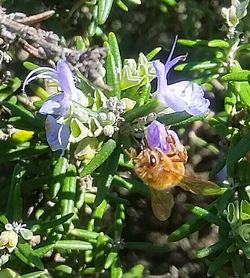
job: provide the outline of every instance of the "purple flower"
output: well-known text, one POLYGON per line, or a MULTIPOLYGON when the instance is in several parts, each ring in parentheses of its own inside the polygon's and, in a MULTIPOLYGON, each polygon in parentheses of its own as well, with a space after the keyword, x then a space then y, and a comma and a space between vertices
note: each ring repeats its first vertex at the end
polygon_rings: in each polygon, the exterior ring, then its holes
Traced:
POLYGON ((154 61, 153 64, 156 71, 156 75, 158 80, 157 85, 157 89, 156 94, 158 99, 165 105, 169 107, 173 110, 177 112, 185 111, 192 115, 197 115, 201 114, 206 113, 210 104, 209 100, 204 97, 204 92, 200 85, 187 81, 183 81, 168 85, 167 80, 167 76, 170 69, 177 63, 186 59, 186 55, 182 55, 172 59, 172 57, 176 44, 177 40, 177 36, 176 36, 169 56, 165 64, 165 65, 158 60, 154 61))
POLYGON ((69 126, 65 124, 61 124, 57 123, 57 119, 50 115, 48 115, 46 119, 46 123, 45 127, 46 131, 46 135, 47 141, 53 152, 54 151, 61 150, 63 155, 65 150, 67 147, 70 135, 70 130, 69 126))
POLYGON ((79 90, 75 87, 72 73, 69 68, 67 64, 64 60, 59 60, 55 69, 47 67, 40 67, 30 72, 24 81, 22 90, 24 91, 29 82, 39 78, 50 79, 58 83, 62 91, 61 93, 54 95, 50 96, 43 104, 39 111, 42 115, 47 115, 46 124, 46 134, 47 140, 50 146, 53 151, 60 150, 64 153, 68 143, 70 132, 69 126, 64 123, 62 124, 70 109, 70 102, 74 96, 79 90))
POLYGON ((149 149, 160 148, 164 153, 168 154, 171 150, 170 142, 169 142, 168 138, 172 137, 175 145, 175 148, 181 150, 183 149, 183 145, 181 144, 177 135, 175 132, 169 129, 166 129, 164 125, 159 122, 155 120, 147 127, 146 135, 146 139, 149 149))

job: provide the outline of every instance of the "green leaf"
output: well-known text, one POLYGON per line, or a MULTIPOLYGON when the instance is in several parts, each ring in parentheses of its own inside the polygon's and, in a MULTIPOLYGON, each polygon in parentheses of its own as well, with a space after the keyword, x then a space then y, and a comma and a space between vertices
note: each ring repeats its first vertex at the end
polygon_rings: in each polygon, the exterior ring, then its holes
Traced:
POLYGON ((73 250, 91 250, 93 249, 92 245, 88 242, 77 240, 60 240, 55 243, 55 249, 73 250))
POLYGON ((109 15, 113 4, 113 0, 98 0, 97 18, 97 23, 100 25, 104 24, 106 21, 109 15))
POLYGON ((38 96, 41 100, 45 100, 51 95, 48 92, 41 87, 36 85, 36 84, 33 83, 29 85, 32 90, 36 96, 38 96))
POLYGON ((209 264, 208 271, 211 275, 213 275, 219 270, 232 258, 233 254, 234 253, 227 253, 227 252, 225 249, 218 257, 209 264))
POLYGON ((170 6, 173 6, 177 4, 175 0, 160 0, 170 6))
POLYGON ((112 96, 118 96, 116 97, 120 98, 120 89, 119 85, 118 76, 115 59, 111 51, 111 49, 108 43, 105 44, 109 49, 106 55, 106 73, 107 85, 109 85, 112 89, 113 90, 107 93, 109 97, 112 96))
POLYGON ((202 120, 206 118, 207 116, 207 114, 193 116, 184 111, 185 112, 176 112, 162 115, 157 118, 158 121, 166 125, 168 125, 177 126, 182 124, 184 125, 193 123, 195 121, 202 120))
MULTIPOLYGON (((61 273, 59 272, 66 274, 70 274, 68 275, 72 274, 73 270, 73 268, 69 266, 64 264, 59 264, 61 265, 57 265, 55 268, 55 271, 61 273)), ((60 276, 62 276, 61 274, 60 276)))
POLYGON ((21 278, 40 278, 42 274, 46 274, 48 272, 46 271, 35 271, 37 272, 33 272, 22 275, 21 278))
POLYGON ((216 215, 203 208, 189 204, 186 204, 186 206, 191 212, 197 216, 206 220, 211 223, 215 224, 224 228, 225 230, 230 229, 230 228, 229 224, 220 218, 216 215))
POLYGON ((79 50, 84 50, 86 46, 85 45, 84 40, 82 36, 76 36, 74 37, 76 49, 79 50))
POLYGON ((237 82, 244 81, 248 81, 250 76, 250 71, 248 70, 237 70, 236 72, 232 72, 221 77, 222 81, 239 81, 237 82))
POLYGON ((42 262, 38 256, 36 255, 35 254, 33 250, 30 245, 23 240, 19 238, 19 241, 17 247, 15 250, 16 252, 16 249, 25 257, 29 263, 29 264, 33 265, 39 269, 42 270, 44 269, 44 266, 42 262))
MULTIPOLYGON (((203 218, 201 218, 193 217, 180 227, 169 235, 168 237, 168 241, 170 242, 174 242, 182 239, 188 236, 198 230, 202 227, 207 223, 205 219, 203 218)), ((213 203, 212 203, 208 205, 207 209, 212 213, 216 212, 216 209, 213 203)))
POLYGON ((33 116, 33 114, 24 108, 12 103, 4 101, 1 104, 11 110, 12 115, 17 116, 21 116, 22 120, 27 123, 30 124, 30 130, 33 130, 34 126, 36 128, 43 129, 44 127, 44 123, 40 118, 33 116))
POLYGON ((204 248, 197 250, 196 253, 197 258, 203 258, 208 256, 214 253, 215 253, 220 250, 226 249, 231 243, 231 239, 225 238, 227 239, 221 239, 217 242, 214 244, 204 248))
POLYGON ((178 42, 179 44, 191 47, 200 46, 205 46, 209 47, 214 48, 228 49, 230 47, 229 43, 223 40, 211 40, 213 41, 199 40, 200 39, 193 41, 195 40, 178 39, 178 42))
POLYGON ((89 37, 91 37, 95 35, 96 31, 98 25, 95 18, 92 18, 92 19, 89 24, 88 29, 88 33, 89 37))
POLYGON ((35 69, 39 68, 39 66, 29 61, 25 61, 24 63, 23 61, 23 66, 27 69, 31 71, 35 69))
POLYGON ((60 225, 65 223, 66 222, 71 218, 73 217, 74 213, 69 213, 57 219, 51 220, 47 222, 44 222, 40 224, 37 224, 32 227, 32 231, 34 232, 43 231, 48 229, 53 228, 60 225))
POLYGON ((242 104, 248 107, 250 107, 250 86, 248 82, 235 82, 233 85, 233 89, 234 93, 239 95, 240 99, 242 104))
POLYGON ((116 207, 115 218, 114 230, 113 235, 114 233, 114 238, 119 239, 117 238, 121 238, 121 236, 123 229, 125 218, 125 206, 123 204, 119 203, 118 203, 116 207))
POLYGON ((7 87, 4 87, 6 88, 0 90, 0 101, 6 100, 5 99, 13 94, 21 85, 21 80, 18 78, 16 77, 14 78, 8 82, 7 87))
POLYGON ((199 46, 206 46, 208 43, 208 41, 202 40, 192 40, 182 39, 178 39, 178 44, 190 47, 199 46))
POLYGON ((177 65, 174 69, 177 71, 181 71, 186 70, 191 71, 202 70, 206 70, 216 68, 218 65, 219 64, 211 61, 204 61, 200 62, 200 61, 198 62, 183 63, 179 65, 177 65))
POLYGON ((118 166, 119 157, 120 157, 121 150, 118 146, 116 148, 106 161, 103 164, 101 170, 101 174, 97 179, 96 181, 97 185, 97 192, 95 200, 95 206, 98 206, 104 199, 109 191, 111 185, 116 171, 118 166))
POLYGON ((247 224, 241 224, 243 225, 239 226, 238 231, 239 234, 244 241, 248 243, 250 242, 250 224, 246 223, 247 224))
POLYGON ((113 139, 109 139, 106 143, 104 143, 100 150, 97 153, 93 159, 85 166, 83 170, 80 171, 80 176, 83 177, 91 173, 101 165, 111 154, 115 149, 116 147, 116 143, 113 139))
MULTIPOLYGON (((62 216, 74 213, 75 202, 76 188, 76 168, 74 165, 70 164, 67 170, 62 188, 62 191, 60 197, 61 214, 62 216)), ((63 224, 67 224, 67 228, 69 228, 70 221, 71 217, 70 217, 68 221, 63 224)))
POLYGON ((95 254, 94 259, 95 263, 95 267, 98 272, 103 270, 104 268, 105 260, 107 255, 106 252, 107 237, 105 236, 103 232, 100 232, 97 239, 95 250, 95 254))
POLYGON ((93 212, 94 218, 94 226, 97 228, 100 223, 107 208, 107 202, 108 201, 104 200, 95 208, 94 214, 93 212))
POLYGON ((20 158, 25 159, 23 158, 31 157, 37 155, 39 155, 48 151, 49 149, 50 148, 46 145, 40 145, 36 146, 30 146, 25 148, 19 149, 15 149, 7 150, 7 152, 2 152, 2 154, 0 157, 0 165, 1 163, 5 163, 8 161, 15 160, 19 160, 20 158))
POLYGON ((232 226, 232 224, 236 224, 238 222, 239 218, 239 214, 238 201, 235 201, 235 204, 231 202, 228 204, 227 211, 227 218, 228 224, 229 222, 232 226))
POLYGON ((80 229, 70 229, 69 234, 74 236, 83 239, 90 241, 91 240, 96 240, 98 236, 98 233, 86 230, 80 229))
MULTIPOLYGON (((237 81, 233 82, 232 81, 231 86, 232 90, 235 94, 240 96, 241 102, 245 105, 249 107, 250 105, 250 86, 248 82, 247 81, 239 82, 235 82, 237 81)), ((246 76, 246 72, 244 71, 242 74, 242 70, 241 66, 237 60, 235 60, 233 64, 230 66, 231 74, 232 74, 238 75, 238 79, 241 74, 242 75, 246 76), (239 73, 240 71, 240 74, 239 73)), ((248 73, 249 75, 249 72, 248 73)))
POLYGON ((116 251, 111 251, 108 255, 105 262, 104 267, 105 269, 109 269, 113 263, 114 261, 118 256, 118 252, 116 251))
POLYGON ((239 160, 242 157, 250 150, 250 133, 248 133, 242 138, 241 138, 239 142, 235 144, 231 149, 230 147, 227 156, 227 163, 228 171, 229 173, 233 173, 233 170, 234 166, 239 160))
POLYGON ((64 177, 68 166, 68 160, 64 157, 60 156, 62 157, 59 157, 57 162, 54 168, 53 172, 52 183, 50 187, 50 195, 52 199, 56 198, 57 195, 60 189, 63 182, 64 177))
POLYGON ((246 200, 242 200, 240 206, 240 216, 241 220, 249 220, 250 218, 250 203, 246 200))
POLYGON ((228 49, 230 46, 231 45, 227 42, 223 40, 215 39, 216 40, 212 40, 208 42, 208 46, 213 48, 216 47, 224 49, 228 49))
POLYGON ((118 183, 122 186, 128 190, 130 190, 146 196, 148 197, 149 195, 149 190, 148 186, 147 186, 143 183, 139 181, 133 179, 125 178, 121 177, 115 174, 114 181, 118 183))
POLYGON ((136 119, 140 117, 144 116, 150 113, 155 111, 159 104, 158 100, 152 100, 150 101, 144 105, 139 107, 137 107, 129 111, 124 114, 124 118, 127 122, 131 122, 136 119))
POLYGON ((21 190, 21 186, 22 178, 25 172, 23 168, 18 164, 16 164, 16 165, 13 172, 12 177, 8 198, 7 207, 7 213, 6 213, 9 220, 18 220, 22 218, 22 203, 21 190))
POLYGON ((144 270, 144 266, 142 264, 138 264, 133 267, 127 272, 123 274, 122 278, 139 278, 143 277, 144 270))
POLYGON ((156 47, 158 48, 155 48, 146 55, 147 60, 150 61, 160 52, 162 48, 160 47, 156 47))
POLYGON ((5 215, 1 214, 0 217, 0 222, 5 225, 6 224, 10 223, 9 222, 5 215))
POLYGON ((123 11, 127 12, 128 11, 128 7, 120 0, 116 0, 116 2, 117 6, 123 10, 123 11))
POLYGON ((223 195, 219 198, 217 202, 217 206, 218 214, 222 214, 227 207, 230 202, 232 199, 234 194, 234 190, 231 189, 233 188, 229 188, 228 190, 227 188, 227 192, 226 190, 223 195))
POLYGON ((243 261, 241 257, 240 257, 238 253, 235 253, 232 259, 231 258, 232 266, 233 270, 235 274, 236 274, 238 278, 239 277, 249 278, 250 277, 245 276, 246 271, 244 265, 244 259, 243 261))
POLYGON ((116 66, 117 72, 120 73, 122 68, 122 61, 120 53, 120 51, 117 39, 114 33, 112 32, 110 32, 108 36, 108 39, 110 50, 114 58, 116 66))
POLYGON ((54 249, 55 245, 55 243, 51 243, 44 245, 41 247, 35 249, 34 252, 35 255, 41 258, 42 257, 49 252, 54 249))
POLYGON ((111 267, 111 278, 121 278, 123 273, 121 264, 119 258, 116 258, 113 263, 111 267))
POLYGON ((133 4, 140 5, 141 4, 141 0, 126 0, 129 2, 133 4))
POLYGON ((4 269, 0 270, 0 278, 20 278, 24 276, 21 276, 16 272, 9 268, 4 269))
POLYGON ((237 240, 237 243, 242 250, 247 259, 250 259, 250 245, 247 241, 247 243, 240 238, 237 240))
POLYGON ((224 101, 224 105, 225 111, 229 114, 233 111, 235 104, 236 106, 237 99, 236 95, 233 91, 233 85, 230 81, 228 88, 228 89, 225 94, 224 101))

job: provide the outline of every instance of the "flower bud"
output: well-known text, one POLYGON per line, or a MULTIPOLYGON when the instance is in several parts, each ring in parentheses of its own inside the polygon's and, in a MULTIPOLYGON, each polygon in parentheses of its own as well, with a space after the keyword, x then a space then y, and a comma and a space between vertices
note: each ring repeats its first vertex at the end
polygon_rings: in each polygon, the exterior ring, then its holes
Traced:
POLYGON ((112 137, 113 133, 114 135, 115 130, 113 126, 112 125, 108 125, 104 127, 103 130, 104 134, 109 137, 112 137))
POLYGON ((97 146, 98 146, 98 141, 96 138, 92 137, 87 137, 85 138, 79 142, 75 151, 75 156, 76 154, 77 159, 83 160, 86 162, 90 161, 95 155, 97 146))

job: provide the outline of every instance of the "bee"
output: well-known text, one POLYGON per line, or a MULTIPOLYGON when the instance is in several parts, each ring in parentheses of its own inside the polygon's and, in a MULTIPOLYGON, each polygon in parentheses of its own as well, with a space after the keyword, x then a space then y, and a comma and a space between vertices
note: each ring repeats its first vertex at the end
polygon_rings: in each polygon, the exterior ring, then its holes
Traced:
POLYGON ((156 218, 162 221, 166 220, 170 217, 172 209, 174 205, 174 199, 170 189, 176 186, 181 186, 182 188, 195 194, 208 195, 213 195, 221 193, 221 188, 211 181, 201 181, 194 177, 189 177, 185 175, 185 164, 188 158, 186 150, 183 145, 178 144, 178 148, 175 138, 169 134, 166 139, 172 151, 165 153, 159 148, 150 149, 145 143, 139 155, 135 148, 130 148, 130 155, 134 163, 134 168, 137 175, 145 184, 149 186, 151 195, 151 202, 152 210, 156 218))

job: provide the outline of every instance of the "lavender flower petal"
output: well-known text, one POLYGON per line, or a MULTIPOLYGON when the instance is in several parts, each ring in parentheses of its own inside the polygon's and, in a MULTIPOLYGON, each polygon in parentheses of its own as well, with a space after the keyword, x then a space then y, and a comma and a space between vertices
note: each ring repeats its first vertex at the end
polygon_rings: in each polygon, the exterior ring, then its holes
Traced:
POLYGON ((63 91, 67 96, 71 96, 73 91, 76 90, 72 73, 69 67, 65 61, 63 60, 59 60, 57 63, 57 68, 56 68, 58 76, 58 81, 60 86, 63 91))
POLYGON ((163 63, 162 63, 158 60, 154 61, 153 60, 153 65, 156 71, 157 81, 157 93, 162 90, 164 91, 167 86, 168 86, 165 71, 165 67, 163 63))
POLYGON ((70 133, 70 129, 68 125, 59 124, 57 123, 57 119, 50 115, 48 115, 46 121, 46 133, 47 141, 49 145, 53 152, 54 151, 61 150, 63 155, 67 147, 69 140, 70 133))
POLYGON ((198 85, 188 81, 183 81, 168 85, 167 80, 167 75, 170 69, 178 62, 185 59, 187 55, 182 55, 175 58, 171 60, 176 43, 178 37, 176 37, 172 48, 169 56, 165 65, 158 60, 153 62, 154 67, 156 71, 157 81, 157 89, 156 93, 157 97, 160 101, 162 103, 173 110, 177 112, 185 111, 192 115, 197 115, 206 113, 210 104, 209 100, 204 97, 204 92, 202 88, 198 85))
POLYGON ((167 142, 167 132, 165 126, 159 122, 155 120, 148 126, 146 133, 146 138, 148 146, 152 149, 155 148, 160 148, 163 152, 168 153, 170 149, 169 145, 167 142))
POLYGON ((53 115, 60 115, 61 113, 61 107, 60 103, 64 97, 63 93, 55 95, 49 97, 43 104, 39 111, 39 113, 43 114, 44 115, 52 114, 53 115))
POLYGON ((70 129, 68 125, 64 124, 59 124, 58 121, 59 117, 64 123, 70 108, 71 102, 73 101, 73 97, 81 92, 75 87, 74 82, 73 76, 67 64, 64 60, 59 60, 57 64, 56 69, 45 67, 38 68, 30 72, 24 81, 23 86, 23 91, 29 82, 33 81, 34 79, 41 78, 52 79, 50 80, 56 81, 62 90, 62 92, 58 94, 50 96, 43 104, 39 112, 42 114, 47 115, 46 124, 46 135, 48 143, 53 151, 61 150, 63 154, 68 144, 70 133, 70 129))
POLYGON ((33 70, 28 74, 23 83, 22 89, 23 93, 25 91, 25 87, 32 81, 36 79, 41 78, 46 79, 44 78, 52 79, 55 81, 57 81, 57 73, 55 69, 48 67, 40 67, 33 70))

